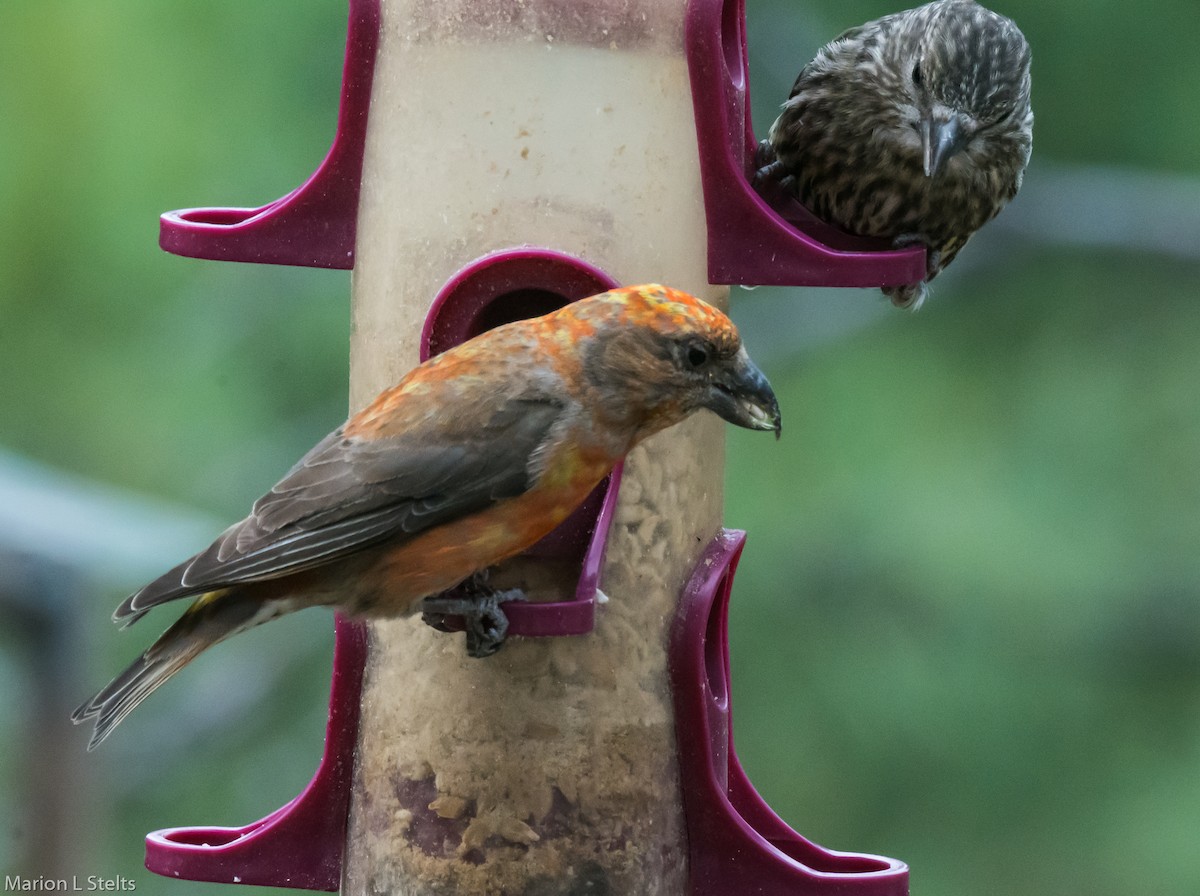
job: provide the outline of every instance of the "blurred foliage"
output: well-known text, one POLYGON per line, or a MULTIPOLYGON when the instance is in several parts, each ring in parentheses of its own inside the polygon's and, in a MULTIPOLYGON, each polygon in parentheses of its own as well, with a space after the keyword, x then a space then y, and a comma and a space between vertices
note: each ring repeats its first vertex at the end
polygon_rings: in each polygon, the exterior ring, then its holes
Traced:
MULTIPOLYGON (((767 367, 785 408, 782 442, 730 433, 727 520, 751 533, 734 591, 731 630, 738 751, 764 797, 801 832, 832 848, 879 852, 907 860, 919 896, 1062 894, 1189 896, 1200 891, 1193 844, 1200 827, 1200 404, 1200 317, 1195 268, 1152 257, 1025 245, 996 264, 985 230, 917 316, 891 312, 874 291, 757 290, 733 296, 749 346, 772 345, 767 367), (780 343, 784 315, 796 339, 780 343)), ((167 209, 206 204, 260 205, 290 190, 315 168, 333 137, 345 24, 343 3, 207 0, 23 3, 0 3, 0 445, 49 464, 233 518, 345 412, 348 274, 200 262, 165 255, 155 247, 156 216, 167 209)), ((316 762, 328 672, 329 618, 316 612, 274 624, 171 686, 199 719, 188 723, 169 700, 151 701, 100 753, 82 756, 86 733, 62 726, 81 748, 80 828, 71 863, 75 873, 133 877, 143 892, 215 893, 213 885, 163 882, 141 869, 143 832, 176 823, 244 823, 271 810, 300 790, 316 762)), ((995 6, 1020 22, 1035 50, 1036 158, 1197 173, 1200 58, 1188 45, 1197 13, 1190 0, 1125 4, 1013 0, 995 6)), ((747 0, 755 125, 764 132, 799 68, 817 46, 847 26, 896 8, 876 0, 747 0)), ((0 873, 31 853, 18 808, 39 799, 19 779, 22 721, 34 711, 11 632, 0 637, 0 816, 0 873)), ((90 645, 77 687, 80 698, 143 643, 106 625, 119 594, 99 593, 79 602, 90 645)))
POLYGON ((1020 268, 910 319, 874 329, 771 371, 784 402, 786 451, 733 433, 726 517, 751 533, 731 605, 734 693, 740 753, 752 777, 781 813, 817 842, 902 856, 912 865, 914 893, 1142 893, 1152 865, 1155 893, 1191 893, 1200 885, 1183 843, 1200 828, 1200 720, 1193 709, 1200 694, 1200 555, 1200 474, 1194 462, 1200 440, 1197 339, 1200 317, 1189 270, 1041 251, 1020 268))

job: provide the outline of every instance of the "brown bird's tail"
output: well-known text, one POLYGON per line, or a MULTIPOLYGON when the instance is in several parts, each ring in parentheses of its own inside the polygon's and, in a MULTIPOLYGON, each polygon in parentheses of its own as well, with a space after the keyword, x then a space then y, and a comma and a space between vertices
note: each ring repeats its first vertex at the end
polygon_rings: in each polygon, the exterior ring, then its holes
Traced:
POLYGON ((94 730, 87 748, 90 752, 101 743, 119 723, 156 689, 206 649, 228 637, 292 610, 285 602, 265 602, 249 598, 235 588, 204 593, 133 663, 94 696, 75 710, 71 718, 76 725, 94 718, 94 730))

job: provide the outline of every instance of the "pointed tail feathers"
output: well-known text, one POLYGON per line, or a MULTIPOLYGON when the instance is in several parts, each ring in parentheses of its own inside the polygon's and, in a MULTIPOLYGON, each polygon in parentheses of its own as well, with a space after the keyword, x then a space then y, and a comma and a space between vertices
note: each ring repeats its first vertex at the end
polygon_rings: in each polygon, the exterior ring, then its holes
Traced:
POLYGON ((113 619, 123 628, 127 628, 139 620, 151 609, 163 603, 194 595, 204 596, 205 588, 184 584, 184 578, 189 568, 196 558, 192 557, 173 568, 128 597, 114 612, 113 619))
POLYGON ((76 709, 71 718, 76 725, 94 718, 94 730, 88 745, 89 752, 99 745, 121 721, 155 690, 207 648, 232 635, 266 621, 292 609, 281 602, 265 602, 249 598, 234 588, 202 594, 169 629, 132 664, 88 701, 76 709))

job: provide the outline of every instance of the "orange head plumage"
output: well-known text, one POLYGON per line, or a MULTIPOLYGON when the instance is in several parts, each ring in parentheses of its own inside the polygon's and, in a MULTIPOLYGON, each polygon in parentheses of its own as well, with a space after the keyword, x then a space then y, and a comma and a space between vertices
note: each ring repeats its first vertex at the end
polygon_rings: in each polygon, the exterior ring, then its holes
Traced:
POLYGON ((570 333, 588 406, 608 421, 622 420, 636 429, 635 441, 677 422, 705 407, 733 424, 753 429, 773 429, 778 435, 780 420, 778 404, 766 378, 749 359, 734 323, 721 311, 689 294, 656 284, 623 287, 567 306, 543 319, 558 333, 570 333))

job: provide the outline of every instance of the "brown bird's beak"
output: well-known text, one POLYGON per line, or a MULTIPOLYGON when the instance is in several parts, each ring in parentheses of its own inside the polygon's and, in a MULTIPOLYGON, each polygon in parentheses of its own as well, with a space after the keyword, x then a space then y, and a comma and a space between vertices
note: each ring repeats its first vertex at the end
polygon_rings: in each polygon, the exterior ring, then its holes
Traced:
POLYGON ((704 403, 706 407, 728 422, 748 429, 764 431, 773 430, 779 439, 781 431, 781 415, 777 399, 766 377, 750 359, 743 347, 730 361, 714 372, 704 403))
POLYGON ((923 162, 924 172, 927 177, 934 177, 940 172, 949 159, 965 146, 969 135, 969 129, 958 114, 951 112, 946 118, 931 112, 922 122, 921 134, 923 147, 923 162))

